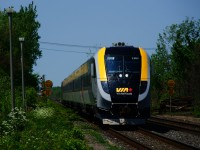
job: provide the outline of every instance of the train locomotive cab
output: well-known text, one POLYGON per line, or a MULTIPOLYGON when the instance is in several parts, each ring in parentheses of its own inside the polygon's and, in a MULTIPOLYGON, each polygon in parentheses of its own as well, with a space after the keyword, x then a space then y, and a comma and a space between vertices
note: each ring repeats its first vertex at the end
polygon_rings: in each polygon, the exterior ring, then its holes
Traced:
POLYGON ((119 45, 121 46, 105 47, 100 49, 96 54, 83 64, 71 74, 63 80, 61 87, 62 87, 62 92, 63 102, 67 104, 72 107, 87 113, 93 115, 101 120, 103 124, 116 125, 122 125, 126 124, 131 125, 135 125, 144 124, 146 119, 148 119, 150 115, 150 96, 149 92, 150 82, 150 65, 149 58, 147 54, 144 49, 131 46, 119 45))
POLYGON ((149 93, 150 81, 150 77, 149 58, 146 52, 141 48, 137 48, 130 46, 116 46, 118 47, 101 48, 95 56, 96 71, 97 89, 96 97, 97 105, 97 111, 98 109, 97 117, 101 119, 104 124, 116 125, 125 124, 133 124, 137 125, 140 124, 144 124, 146 119, 148 119, 150 115, 150 97, 149 93))

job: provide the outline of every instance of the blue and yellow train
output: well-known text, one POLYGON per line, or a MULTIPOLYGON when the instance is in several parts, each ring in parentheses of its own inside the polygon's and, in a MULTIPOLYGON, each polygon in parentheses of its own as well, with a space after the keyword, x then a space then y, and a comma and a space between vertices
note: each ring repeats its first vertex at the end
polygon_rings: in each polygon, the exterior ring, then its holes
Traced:
POLYGON ((122 45, 123 44, 111 47, 104 47, 98 50, 96 54, 83 64, 61 83, 63 101, 68 104, 72 106, 77 108, 82 111, 93 115, 101 120, 103 124, 116 125, 135 125, 144 124, 146 120, 150 117, 150 61, 148 56, 146 52, 143 48, 135 48, 137 47, 122 45))

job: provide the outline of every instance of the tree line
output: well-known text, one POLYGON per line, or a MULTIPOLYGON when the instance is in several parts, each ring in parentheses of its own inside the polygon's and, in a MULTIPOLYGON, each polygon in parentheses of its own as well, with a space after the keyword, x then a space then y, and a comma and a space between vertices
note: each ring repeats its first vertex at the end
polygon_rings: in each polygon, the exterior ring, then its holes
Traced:
POLYGON ((200 20, 194 20, 194 18, 187 18, 179 24, 173 24, 165 28, 162 34, 159 35, 157 42, 157 46, 156 53, 151 56, 152 67, 153 71, 152 76, 152 100, 154 100, 154 103, 158 104, 169 96, 168 92, 167 81, 171 79, 175 81, 176 84, 175 89, 174 97, 192 97, 194 100, 193 106, 200 108, 200 20))
MULTIPOLYGON (((13 62, 13 67, 14 83, 16 99, 17 103, 16 102, 17 107, 21 107, 21 84, 22 80, 21 69, 21 50, 20 46, 19 37, 24 37, 25 39, 23 46, 24 60, 24 79, 25 85, 28 90, 26 94, 30 93, 31 94, 36 93, 34 89, 38 86, 38 75, 33 73, 33 65, 35 65, 38 58, 42 57, 42 52, 39 48, 39 41, 40 37, 38 33, 38 29, 40 28, 40 24, 37 20, 37 11, 36 7, 33 2, 26 7, 21 7, 19 11, 12 13, 12 40, 13 62)), ((5 9, 0 11, 0 90, 0 115, 8 112, 11 110, 10 101, 10 61, 9 28, 9 24, 8 15, 5 9)), ((27 98, 33 96, 27 95, 27 98)), ((26 102, 31 104, 30 100, 26 102)))

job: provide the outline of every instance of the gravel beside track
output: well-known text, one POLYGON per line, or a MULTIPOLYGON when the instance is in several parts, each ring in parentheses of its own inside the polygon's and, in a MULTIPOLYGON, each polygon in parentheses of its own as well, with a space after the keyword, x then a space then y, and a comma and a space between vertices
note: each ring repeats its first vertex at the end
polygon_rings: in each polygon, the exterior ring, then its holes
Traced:
POLYGON ((144 136, 145 135, 141 133, 136 131, 132 132, 134 131, 123 131, 122 133, 127 136, 129 136, 129 137, 138 141, 144 145, 145 145, 151 149, 156 150, 173 150, 177 149, 175 148, 174 147, 164 143, 165 142, 160 141, 156 139, 150 138, 152 137, 144 136))
MULTIPOLYGON (((186 132, 176 129, 171 129, 169 128, 162 132, 161 132, 158 130, 152 128, 151 131, 166 137, 169 138, 173 139, 180 142, 185 143, 185 144, 193 146, 199 149, 200 149, 200 135, 198 134, 194 134, 186 132)), ((191 117, 187 116, 181 116, 163 115, 159 115, 155 117, 163 119, 171 120, 179 122, 187 123, 189 127, 189 124, 199 126, 197 129, 199 130, 200 124, 200 118, 191 117)))
MULTIPOLYGON (((183 132, 179 131, 171 130, 166 133, 161 134, 161 135, 171 139, 173 139, 180 142, 185 143, 185 144, 193 146, 200 149, 200 137, 198 136, 183 132)), ((160 134, 159 132, 158 134, 160 134)))

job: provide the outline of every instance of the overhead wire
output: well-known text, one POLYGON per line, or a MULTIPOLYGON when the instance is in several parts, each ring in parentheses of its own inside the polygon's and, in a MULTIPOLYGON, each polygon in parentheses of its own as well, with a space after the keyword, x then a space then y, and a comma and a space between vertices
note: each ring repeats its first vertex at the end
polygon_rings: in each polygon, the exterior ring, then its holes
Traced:
MULTIPOLYGON (((39 43, 43 44, 52 45, 59 46, 72 47, 85 48, 89 48, 90 52, 84 52, 78 51, 66 50, 54 49, 50 48, 52 49, 48 48, 40 48, 40 49, 52 51, 68 52, 77 53, 91 54, 95 54, 91 52, 91 49, 98 49, 102 47, 96 46, 83 45, 77 44, 67 44, 59 43, 51 42, 39 41, 39 43)), ((154 50, 157 48, 150 47, 148 48, 144 48, 145 50, 150 51, 154 50)))
POLYGON ((67 50, 55 49, 43 48, 39 48, 43 50, 54 51, 66 52, 75 53, 80 53, 89 54, 93 54, 95 53, 89 52, 85 52, 75 51, 67 50))
POLYGON ((87 48, 99 48, 101 47, 95 46, 82 45, 74 44, 67 44, 59 43, 49 42, 39 41, 39 43, 43 44, 47 44, 52 45, 61 46, 74 47, 87 48))

